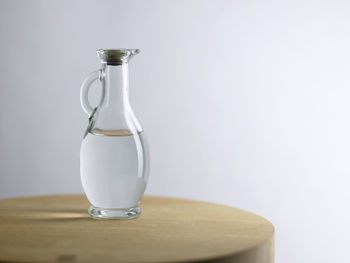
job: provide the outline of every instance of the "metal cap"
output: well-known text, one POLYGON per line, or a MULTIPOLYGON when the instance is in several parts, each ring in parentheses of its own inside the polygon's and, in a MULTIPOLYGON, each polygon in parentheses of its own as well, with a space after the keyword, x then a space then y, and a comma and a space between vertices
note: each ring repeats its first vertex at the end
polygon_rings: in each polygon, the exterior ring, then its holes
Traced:
POLYGON ((138 49, 98 49, 96 52, 98 57, 100 58, 102 63, 106 63, 108 65, 121 65, 127 63, 132 57, 140 52, 140 50, 138 49))

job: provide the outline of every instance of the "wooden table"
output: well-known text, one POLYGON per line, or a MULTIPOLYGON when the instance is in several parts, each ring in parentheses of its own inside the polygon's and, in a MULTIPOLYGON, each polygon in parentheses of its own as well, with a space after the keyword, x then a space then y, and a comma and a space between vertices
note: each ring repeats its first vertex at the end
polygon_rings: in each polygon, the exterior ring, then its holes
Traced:
POLYGON ((252 213, 231 207, 203 202, 172 198, 156 197, 144 197, 140 203, 143 210, 140 218, 122 221, 118 220, 96 220, 89 217, 87 211, 89 204, 84 195, 58 195, 48 196, 8 199, 0 200, 0 262, 177 262, 209 262, 270 263, 274 262, 274 229, 272 224, 265 219, 252 213))

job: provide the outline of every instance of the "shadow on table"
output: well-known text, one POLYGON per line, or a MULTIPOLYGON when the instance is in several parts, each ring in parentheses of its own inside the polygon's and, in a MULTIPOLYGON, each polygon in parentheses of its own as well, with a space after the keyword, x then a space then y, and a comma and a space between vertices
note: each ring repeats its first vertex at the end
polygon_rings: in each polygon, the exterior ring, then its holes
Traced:
POLYGON ((15 212, 12 209, 11 212, 0 209, 0 222, 6 220, 4 221, 9 221, 9 220, 13 221, 38 222, 62 222, 85 221, 89 221, 93 220, 88 214, 87 209, 59 209, 22 209, 15 212))

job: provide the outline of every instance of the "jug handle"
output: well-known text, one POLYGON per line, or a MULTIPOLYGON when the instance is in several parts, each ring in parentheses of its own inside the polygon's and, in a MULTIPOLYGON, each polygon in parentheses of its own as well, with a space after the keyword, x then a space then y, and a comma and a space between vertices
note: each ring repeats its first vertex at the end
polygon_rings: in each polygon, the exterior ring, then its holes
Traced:
MULTIPOLYGON (((102 81, 102 71, 101 69, 91 73, 84 81, 81 86, 80 93, 80 99, 81 105, 83 109, 88 115, 89 116, 91 115, 94 109, 91 105, 89 101, 88 96, 89 90, 91 86, 94 81, 98 80, 102 81)), ((98 106, 101 106, 104 96, 104 89, 102 88, 101 100, 98 106)))

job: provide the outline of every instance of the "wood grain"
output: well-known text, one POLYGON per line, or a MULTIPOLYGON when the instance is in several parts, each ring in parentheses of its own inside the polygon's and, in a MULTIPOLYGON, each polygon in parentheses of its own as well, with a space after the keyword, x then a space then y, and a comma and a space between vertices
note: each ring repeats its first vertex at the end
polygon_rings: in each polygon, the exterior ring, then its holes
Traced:
POLYGON ((143 212, 138 219, 121 221, 115 220, 94 220, 88 216, 87 211, 89 204, 85 197, 81 195, 49 196, 21 198, 0 200, 0 262, 201 262, 270 263, 274 262, 274 229, 271 223, 265 219, 252 213, 235 208, 209 203, 182 199, 158 197, 144 197, 141 202, 143 212))

